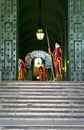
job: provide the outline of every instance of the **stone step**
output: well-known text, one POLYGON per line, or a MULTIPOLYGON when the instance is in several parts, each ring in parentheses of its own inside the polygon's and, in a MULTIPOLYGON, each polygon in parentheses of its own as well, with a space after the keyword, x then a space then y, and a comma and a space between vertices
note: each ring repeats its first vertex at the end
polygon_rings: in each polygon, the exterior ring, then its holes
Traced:
POLYGON ((24 126, 20 125, 14 126, 16 125, 12 126, 2 126, 2 129, 5 130, 84 130, 84 127, 80 125, 75 126, 71 125, 73 126, 67 125, 43 125, 45 126, 41 125, 40 126, 38 125, 34 126, 36 125, 32 126, 34 125, 28 125, 24 126))
POLYGON ((65 81, 61 82, 63 81, 56 82, 52 81, 49 82, 45 81, 41 81, 43 82, 39 81, 38 82, 36 81, 8 81, 10 82, 6 81, 2 82, 4 81, 0 81, 0 86, 7 87, 11 87, 12 86, 17 88, 19 85, 19 87, 23 86, 26 87, 31 86, 29 87, 35 86, 33 87, 37 87, 41 86, 39 87, 47 86, 45 87, 50 87, 57 86, 55 87, 60 86, 62 87, 63 86, 67 87, 65 86, 70 87, 68 86, 72 87, 70 86, 74 87, 72 86, 76 87, 80 87, 78 86, 83 87, 84 86, 84 82, 79 81, 79 82, 72 81, 74 82, 70 81, 65 81))
POLYGON ((6 81, 4 82, 0 82, 0 130, 48 130, 84 130, 84 83, 82 82, 34 82, 12 81, 6 81))

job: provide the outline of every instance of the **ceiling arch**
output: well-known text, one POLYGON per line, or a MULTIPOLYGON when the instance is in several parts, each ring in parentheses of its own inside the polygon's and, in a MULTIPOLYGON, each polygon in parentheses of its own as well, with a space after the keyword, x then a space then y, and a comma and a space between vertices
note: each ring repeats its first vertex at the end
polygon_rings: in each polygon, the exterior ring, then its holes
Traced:
MULTIPOLYGON (((26 54, 27 54, 35 49, 39 49, 45 51, 47 51, 47 43, 46 34, 42 41, 38 41, 36 38, 36 32, 38 28, 39 10, 39 0, 19 0, 19 56, 20 58, 24 58, 26 54)), ((63 29, 65 29, 66 25, 67 11, 68 6, 67 4, 67 0, 42 0, 41 12, 42 24, 45 34, 46 32, 46 28, 47 26, 48 34, 52 50, 54 47, 54 42, 57 40, 61 40, 62 43, 63 41, 62 36, 63 32, 64 34, 63 29)))

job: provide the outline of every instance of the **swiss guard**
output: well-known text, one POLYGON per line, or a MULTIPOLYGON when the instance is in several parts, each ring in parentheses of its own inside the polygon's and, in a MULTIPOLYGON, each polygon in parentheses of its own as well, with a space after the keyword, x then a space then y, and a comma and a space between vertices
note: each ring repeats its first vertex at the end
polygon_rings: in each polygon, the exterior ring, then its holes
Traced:
POLYGON ((21 59, 19 59, 18 62, 18 80, 24 80, 25 76, 26 71, 27 73, 26 66, 25 62, 21 59))
POLYGON ((60 46, 60 42, 56 42, 55 45, 55 49, 53 53, 50 49, 50 47, 48 50, 50 55, 52 56, 54 69, 56 80, 62 80, 62 69, 63 65, 62 58, 62 50, 60 46))
POLYGON ((39 80, 42 81, 46 81, 47 79, 48 74, 48 70, 44 63, 43 62, 42 66, 39 67, 39 80))

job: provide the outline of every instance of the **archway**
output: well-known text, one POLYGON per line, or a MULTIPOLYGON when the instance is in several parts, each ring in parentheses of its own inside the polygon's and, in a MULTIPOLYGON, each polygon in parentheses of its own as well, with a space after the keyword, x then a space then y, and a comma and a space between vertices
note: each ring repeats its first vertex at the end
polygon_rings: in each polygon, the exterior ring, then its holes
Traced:
MULTIPOLYGON (((35 50, 41 50, 47 52, 48 52, 48 47, 46 35, 46 28, 47 28, 49 40, 50 46, 52 51, 53 49, 54 51, 54 45, 57 40, 61 41, 61 44, 63 52, 63 60, 64 66, 66 69, 67 70, 67 66, 68 54, 67 56, 68 45, 67 40, 68 42, 67 36, 68 32, 67 31, 67 26, 68 8, 68 1, 66 0, 55 1, 49 0, 39 0, 29 1, 25 0, 25 3, 24 0, 19 0, 19 57, 23 59, 27 54, 27 53, 31 52, 35 50), (42 5, 41 12, 42 10, 42 23, 45 34, 44 39, 42 41, 38 41, 36 37, 36 32, 38 27, 39 9, 39 1, 41 1, 42 5)), ((67 72, 66 70, 64 73, 64 80, 67 80, 67 72)))
MULTIPOLYGON (((48 80, 52 80, 52 70, 51 66, 52 68, 51 57, 48 53, 41 50, 37 50, 33 51, 29 53, 25 56, 25 61, 27 65, 28 73, 29 77, 28 75, 28 80, 34 80, 32 79, 33 75, 32 72, 33 74, 32 63, 35 59, 39 59, 39 58, 43 60, 44 62, 45 60, 45 64, 48 69, 48 80)), ((40 66, 36 67, 39 68, 39 67, 40 66)), ((42 64, 42 63, 41 62, 41 64, 42 64)), ((36 72, 36 71, 35 70, 35 72, 36 72)))

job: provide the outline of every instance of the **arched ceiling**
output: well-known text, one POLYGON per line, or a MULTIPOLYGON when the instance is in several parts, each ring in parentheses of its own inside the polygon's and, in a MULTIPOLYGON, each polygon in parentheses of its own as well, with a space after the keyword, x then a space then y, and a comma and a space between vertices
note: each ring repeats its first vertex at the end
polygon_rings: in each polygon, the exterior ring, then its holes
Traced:
POLYGON ((48 50, 46 34, 46 27, 47 29, 49 38, 51 49, 54 49, 54 45, 55 41, 61 40, 59 41, 63 42, 63 38, 65 27, 66 29, 67 19, 67 6, 68 8, 67 1, 69 0, 41 0, 41 14, 42 24, 45 34, 45 36, 43 40, 41 41, 37 40, 36 37, 36 32, 38 28, 39 12, 39 0, 19 0, 19 56, 20 58, 24 58, 28 53, 34 50, 42 50, 47 52, 48 50))

